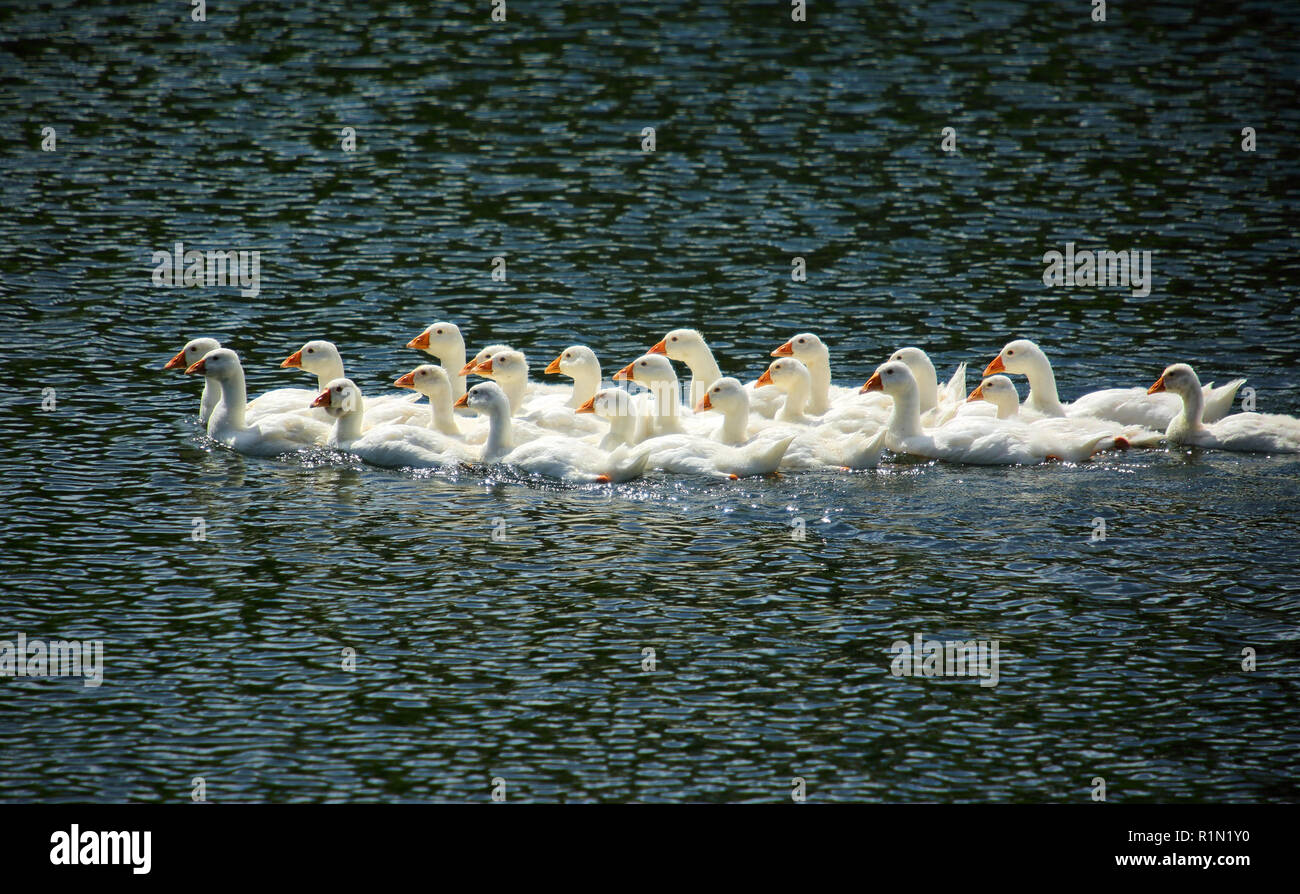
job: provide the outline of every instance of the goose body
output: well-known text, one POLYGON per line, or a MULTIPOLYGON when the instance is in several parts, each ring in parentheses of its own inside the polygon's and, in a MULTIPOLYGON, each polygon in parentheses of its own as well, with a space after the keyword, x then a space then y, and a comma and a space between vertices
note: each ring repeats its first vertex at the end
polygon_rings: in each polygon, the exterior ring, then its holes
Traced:
POLYGON ((489 422, 489 434, 480 454, 481 461, 490 464, 500 463, 520 468, 528 472, 561 479, 592 482, 620 482, 635 479, 643 474, 649 454, 646 450, 629 451, 625 446, 608 452, 583 441, 558 435, 543 435, 517 446, 514 441, 509 400, 502 388, 495 382, 484 382, 472 387, 454 404, 486 416, 489 422))
POLYGON ((1028 426, 987 416, 957 416, 932 429, 922 429, 919 390, 911 370, 902 362, 892 361, 882 364, 863 387, 863 391, 882 390, 894 400, 894 407, 886 430, 885 445, 893 451, 946 462, 982 465, 1011 465, 1040 463, 1052 457, 1081 462, 1114 442, 1112 436, 1098 435, 1078 444, 1071 444, 1069 455, 1053 454, 1051 445, 1032 433, 1028 426))
POLYGON ((1071 451, 1071 444, 1087 440, 1096 434, 1109 434, 1119 443, 1134 447, 1156 447, 1163 437, 1162 433, 1136 426, 1125 426, 1109 420, 1087 416, 1022 418, 1020 414, 1019 396, 1012 380, 1003 375, 995 375, 984 380, 968 398, 970 402, 982 401, 995 411, 996 419, 1025 422, 1038 437, 1048 440, 1056 455, 1063 455, 1071 451))
POLYGON ((1175 364, 1168 367, 1150 389, 1153 394, 1168 393, 1182 399, 1182 410, 1170 423, 1164 436, 1171 446, 1190 446, 1240 452, 1279 453, 1300 453, 1300 419, 1286 415, 1249 412, 1230 415, 1213 422, 1205 422, 1203 418, 1205 403, 1204 389, 1192 367, 1186 364, 1175 364))
POLYGON ((354 454, 369 464, 386 468, 436 468, 449 463, 469 460, 475 455, 468 446, 457 440, 424 427, 396 422, 382 422, 363 429, 365 402, 360 390, 352 380, 342 377, 330 381, 313 402, 313 406, 327 412, 336 422, 326 442, 326 446, 354 454))
MULTIPOLYGON (((771 439, 747 439, 737 443, 735 437, 728 438, 734 443, 726 443, 698 434, 676 433, 649 437, 641 441, 639 447, 647 451, 649 467, 671 473, 715 477, 744 477, 770 474, 776 472, 788 447, 793 440, 793 435, 771 439)), ((610 423, 611 434, 604 443, 629 443, 635 423, 635 409, 628 393, 616 387, 598 392, 581 411, 594 413, 610 423)), ((714 383, 714 388, 726 389, 747 402, 744 387, 734 378, 723 378, 714 383)), ((717 407, 709 402, 711 398, 720 396, 710 388, 697 406, 701 413, 717 407)), ((724 420, 724 430, 729 427, 724 420)))
MULTIPOLYGON (((983 372, 985 377, 1001 372, 1026 375, 1031 388, 1021 408, 1033 415, 1061 417, 1089 416, 1163 432, 1181 409, 1180 401, 1172 395, 1148 392, 1140 387, 1103 389, 1085 394, 1070 404, 1062 404, 1059 398, 1053 370, 1044 352, 1034 343, 1026 339, 1018 339, 1007 344, 983 372)), ((1216 421, 1230 412, 1237 391, 1246 379, 1236 379, 1216 389, 1213 384, 1203 387, 1203 412, 1206 421, 1216 421)))
POLYGON ((297 413, 281 413, 265 414, 252 421, 248 420, 245 377, 237 354, 231 350, 222 348, 210 352, 186 370, 187 374, 202 374, 211 386, 220 391, 220 398, 212 413, 207 426, 209 436, 226 447, 247 455, 274 456, 325 444, 329 434, 328 425, 297 413))
POLYGON ((794 357, 786 357, 773 362, 757 383, 758 387, 774 386, 786 392, 786 404, 777 414, 777 419, 771 421, 749 414, 748 391, 734 378, 724 377, 710 387, 696 408, 697 414, 716 410, 724 415, 723 425, 714 435, 715 440, 731 446, 747 446, 759 439, 771 443, 784 437, 792 439, 781 459, 780 468, 803 470, 833 468, 873 468, 878 464, 883 447, 883 434, 879 425, 869 434, 843 432, 817 419, 804 416, 802 403, 809 379, 805 366, 794 357))

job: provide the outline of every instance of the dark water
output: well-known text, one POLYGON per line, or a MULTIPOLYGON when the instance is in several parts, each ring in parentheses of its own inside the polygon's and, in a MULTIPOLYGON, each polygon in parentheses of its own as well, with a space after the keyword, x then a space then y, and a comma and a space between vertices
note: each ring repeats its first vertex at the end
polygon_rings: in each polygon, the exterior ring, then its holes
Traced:
POLYGON ((1036 338, 1054 359, 1064 398, 1107 384, 1149 384, 1168 362, 1190 360, 1207 380, 1248 375, 1262 411, 1300 413, 1297 230, 1300 219, 1300 14, 1294 4, 1113 4, 1103 25, 1080 3, 813 4, 808 24, 791 24, 785 3, 515 3, 501 25, 479 4, 209 3, 207 23, 190 23, 186 3, 8 4, 0 9, 0 438, 0 637, 104 640, 104 685, 61 679, 0 679, 0 799, 186 801, 199 775, 211 800, 488 800, 493 777, 505 778, 510 800, 786 800, 798 775, 812 800, 1086 801, 1099 775, 1111 801, 1297 801, 1300 764, 1296 459, 1139 451, 1082 467, 983 469, 897 463, 876 472, 721 483, 657 476, 613 489, 503 480, 463 469, 418 478, 333 459, 258 461, 213 448, 198 435, 196 385, 159 369, 188 337, 214 335, 243 355, 252 391, 311 382, 275 366, 309 337, 334 339, 362 387, 378 388, 422 359, 401 346, 435 318, 459 321, 472 346, 508 340, 542 364, 570 342, 590 343, 611 371, 678 325, 704 329, 725 372, 754 377, 790 333, 813 329, 832 346, 837 383, 858 385, 898 345, 923 344, 945 372, 964 359, 978 370, 1013 335, 1036 338), (262 293, 153 287, 150 254, 175 243, 262 251, 262 293), (1153 251, 1156 287, 1142 299, 1120 289, 1043 287, 1041 255, 1065 244, 1153 251), (891 677, 888 646, 913 636, 1000 641, 1000 683, 891 677), (508 257, 508 282, 489 278, 492 256, 508 257), (341 127, 357 128, 357 152, 340 152, 341 127), (791 282, 791 257, 807 258, 808 282, 791 282), (644 126, 657 127, 657 152, 639 151, 644 126), (939 151, 944 126, 956 128, 957 152, 939 151), (1257 152, 1239 148, 1245 126, 1257 128, 1257 152), (57 151, 41 151, 43 126, 56 128, 57 151), (1107 540, 1089 542, 1095 517, 1107 519, 1107 540), (207 542, 191 540, 192 518, 205 519, 207 542))

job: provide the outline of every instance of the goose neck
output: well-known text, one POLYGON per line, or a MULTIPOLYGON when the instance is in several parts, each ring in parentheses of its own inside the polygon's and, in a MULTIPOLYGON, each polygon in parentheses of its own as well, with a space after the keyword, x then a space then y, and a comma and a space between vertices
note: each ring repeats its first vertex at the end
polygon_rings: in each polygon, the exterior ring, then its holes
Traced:
POLYGON ((810 381, 810 392, 808 404, 809 411, 819 415, 825 413, 829 408, 829 395, 831 380, 831 376, 828 363, 817 363, 808 366, 810 381))
POLYGON ((573 389, 570 401, 565 405, 572 409, 576 409, 595 396, 600 384, 601 378, 599 369, 594 371, 584 367, 576 371, 573 377, 573 389))
POLYGON ((920 406, 919 395, 916 389, 907 389, 905 393, 892 395, 894 405, 889 424, 891 433, 900 438, 908 438, 918 436, 923 433, 920 416, 920 406))
POLYGON ((241 429, 246 428, 246 408, 247 402, 245 378, 242 369, 236 369, 232 375, 219 381, 222 396, 209 421, 209 432, 218 427, 241 429))
POLYGON ((513 447, 512 426, 508 409, 503 406, 492 406, 488 412, 489 430, 483 453, 483 461, 488 462, 495 461, 510 452, 513 447))
POLYGON ((1026 402, 1030 406, 1047 415, 1064 416, 1066 412, 1060 402, 1054 375, 1049 361, 1045 357, 1036 359, 1028 368, 1026 374, 1030 387, 1026 402))

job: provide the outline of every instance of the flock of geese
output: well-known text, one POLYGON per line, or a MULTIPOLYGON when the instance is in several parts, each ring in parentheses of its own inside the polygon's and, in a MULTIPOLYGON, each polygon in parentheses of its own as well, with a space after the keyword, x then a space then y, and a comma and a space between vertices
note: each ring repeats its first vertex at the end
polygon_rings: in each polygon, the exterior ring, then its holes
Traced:
POLYGON ((270 456, 322 447, 345 451, 372 465, 389 468, 426 468, 463 463, 507 464, 527 472, 576 481, 625 482, 653 468, 671 473, 736 478, 788 470, 873 468, 885 451, 952 463, 991 465, 1084 461, 1103 451, 1160 445, 1269 453, 1300 453, 1300 420, 1290 416, 1230 411, 1243 379, 1203 386, 1190 365, 1174 363, 1149 387, 1101 389, 1062 404, 1049 360, 1035 343, 1022 339, 1009 342, 987 366, 982 383, 968 396, 965 363, 942 385, 926 352, 911 346, 896 351, 859 389, 833 385, 828 348, 816 334, 800 333, 771 351, 772 363, 753 384, 723 375, 705 339, 694 329, 674 329, 646 353, 614 373, 613 380, 642 387, 602 387, 602 369, 595 353, 584 345, 569 346, 544 371, 572 379, 572 386, 533 382, 525 354, 502 344, 490 345, 467 361, 465 342, 457 325, 438 321, 407 343, 440 361, 418 366, 392 383, 403 392, 363 397, 332 342, 310 341, 280 364, 316 375, 316 389, 279 388, 248 401, 240 357, 211 338, 192 339, 164 367, 205 377, 199 415, 211 439, 244 454, 270 456), (673 360, 690 371, 689 397, 680 388, 673 360), (1030 387, 1023 403, 1009 375, 1024 375, 1030 387), (470 375, 487 379, 468 387, 470 375))

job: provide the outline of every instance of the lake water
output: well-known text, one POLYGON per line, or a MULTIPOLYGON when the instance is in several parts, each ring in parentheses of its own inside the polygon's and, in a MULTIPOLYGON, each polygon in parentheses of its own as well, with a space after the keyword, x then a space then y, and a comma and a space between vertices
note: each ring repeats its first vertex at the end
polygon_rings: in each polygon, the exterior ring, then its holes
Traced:
POLYGON ((928 3, 918 10, 814 2, 800 25, 782 3, 510 2, 507 23, 491 23, 488 4, 208 3, 206 23, 190 22, 186 3, 0 8, 0 433, 0 638, 104 640, 103 685, 53 678, 0 679, 0 800, 187 801, 199 776, 211 801, 487 801, 498 777, 512 801, 784 801, 800 776, 809 800, 1087 802, 1100 776, 1112 801, 1251 801, 1300 799, 1299 459, 1138 450, 1080 466, 976 468, 894 461, 875 471, 719 482, 655 475, 627 485, 573 487, 464 468, 416 476, 325 455, 284 461, 241 458, 200 437, 197 383, 160 369, 188 338, 211 334, 242 354, 252 392, 313 382, 277 364, 310 337, 335 340, 361 387, 379 390, 425 357, 402 346, 434 319, 458 321, 472 346, 508 341, 541 366, 571 342, 589 343, 610 373, 679 325, 704 330, 724 371, 752 380, 791 333, 815 330, 831 345, 836 383, 859 386, 897 346, 925 346, 945 377, 962 360, 977 374, 1009 338, 1032 337, 1050 353, 1064 399, 1101 386, 1150 384, 1169 362, 1191 361, 1206 380, 1247 376, 1262 411, 1299 414, 1300 9, 1282 4, 1111 4, 1107 23, 1092 23, 1088 3, 928 3), (261 250, 261 293, 152 285, 152 252, 185 246, 261 250), (999 684, 892 676, 890 645, 914 637, 999 641, 999 684), (1043 253, 1078 246, 1152 251, 1153 290, 1043 286, 1043 253), (341 151, 341 128, 355 127, 357 151, 341 151), (807 282, 791 281, 792 258, 806 259, 807 282), (489 276, 496 255, 508 259, 505 283, 489 276), (642 152, 642 128, 655 127, 656 152, 642 152), (955 128, 956 151, 941 150, 941 128, 955 128), (1257 151, 1242 151, 1243 127, 1256 129, 1257 151))

